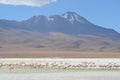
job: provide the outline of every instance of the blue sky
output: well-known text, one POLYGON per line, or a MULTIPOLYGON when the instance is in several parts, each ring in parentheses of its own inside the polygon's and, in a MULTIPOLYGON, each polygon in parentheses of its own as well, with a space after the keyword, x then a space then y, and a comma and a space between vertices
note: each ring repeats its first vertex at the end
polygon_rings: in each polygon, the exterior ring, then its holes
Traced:
POLYGON ((40 15, 47 15, 62 14, 68 11, 73 11, 84 17, 90 21, 91 22, 97 25, 103 26, 103 27, 115 29, 116 31, 120 32, 120 0, 21 0, 23 2, 20 2, 20 0, 2 0, 0 2, 0 19, 18 20, 21 21, 21 20, 25 20, 33 16, 40 15), (35 4, 30 4, 32 3, 27 1, 31 1, 35 4), (18 3, 16 2, 12 2, 13 1, 18 1, 18 3), (7 1, 12 1, 10 2, 7 1), (12 3, 14 4, 11 4, 12 3))

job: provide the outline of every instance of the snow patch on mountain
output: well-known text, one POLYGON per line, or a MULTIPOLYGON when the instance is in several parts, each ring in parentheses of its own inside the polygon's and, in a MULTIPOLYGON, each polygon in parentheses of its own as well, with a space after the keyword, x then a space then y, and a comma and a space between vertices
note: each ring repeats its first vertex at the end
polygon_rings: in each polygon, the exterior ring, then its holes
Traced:
POLYGON ((48 21, 54 21, 54 18, 53 18, 49 16, 47 18, 48 21))
POLYGON ((61 16, 68 20, 72 23, 77 22, 84 23, 88 23, 88 21, 82 17, 77 14, 78 13, 72 12, 67 12, 65 13, 61 16))

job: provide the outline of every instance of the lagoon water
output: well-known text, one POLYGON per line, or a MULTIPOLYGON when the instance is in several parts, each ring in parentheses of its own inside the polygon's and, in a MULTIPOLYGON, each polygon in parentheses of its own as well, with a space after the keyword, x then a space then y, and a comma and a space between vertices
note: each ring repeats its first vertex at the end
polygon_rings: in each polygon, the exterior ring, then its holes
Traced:
POLYGON ((85 71, 73 72, 75 71, 71 72, 67 72, 68 71, 64 72, 47 72, 31 73, 0 73, 0 80, 120 80, 120 71, 85 71))

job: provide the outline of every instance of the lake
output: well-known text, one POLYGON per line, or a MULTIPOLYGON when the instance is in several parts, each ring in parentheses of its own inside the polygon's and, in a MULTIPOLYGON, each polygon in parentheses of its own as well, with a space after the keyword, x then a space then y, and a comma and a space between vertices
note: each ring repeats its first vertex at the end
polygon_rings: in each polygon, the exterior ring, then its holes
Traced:
POLYGON ((59 72, 60 71, 56 72, 47 72, 31 73, 0 73, 0 80, 120 80, 120 71, 89 71, 85 70, 87 71, 73 71, 69 72, 71 71, 67 71, 59 72))

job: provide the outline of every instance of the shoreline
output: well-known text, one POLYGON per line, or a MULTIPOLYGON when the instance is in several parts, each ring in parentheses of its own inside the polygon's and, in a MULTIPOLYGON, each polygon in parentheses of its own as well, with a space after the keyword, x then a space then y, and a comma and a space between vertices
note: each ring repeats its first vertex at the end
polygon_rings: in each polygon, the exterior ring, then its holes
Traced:
POLYGON ((43 71, 42 72, 63 71, 82 71, 86 70, 91 71, 103 71, 101 70, 110 71, 115 71, 120 70, 120 59, 113 58, 115 59, 97 58, 92 59, 90 58, 75 58, 77 59, 71 58, 31 58, 33 59, 25 58, 6 58, 4 59, 0 59, 0 72, 28 72, 26 71, 31 72, 39 72, 43 71))

